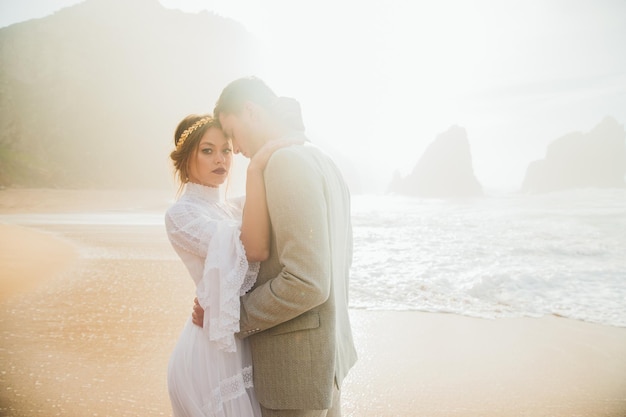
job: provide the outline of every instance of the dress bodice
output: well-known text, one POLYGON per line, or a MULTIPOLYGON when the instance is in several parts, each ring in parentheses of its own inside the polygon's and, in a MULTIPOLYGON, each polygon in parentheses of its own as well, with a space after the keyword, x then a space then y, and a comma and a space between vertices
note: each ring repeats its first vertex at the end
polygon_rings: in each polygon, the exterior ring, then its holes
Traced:
POLYGON ((223 221, 234 229, 240 226, 241 212, 240 208, 223 199, 219 189, 193 183, 187 183, 184 193, 173 206, 168 209, 165 219, 166 229, 171 243, 189 271, 192 278, 197 285, 201 278, 209 244, 212 238, 216 235, 219 224, 223 221))

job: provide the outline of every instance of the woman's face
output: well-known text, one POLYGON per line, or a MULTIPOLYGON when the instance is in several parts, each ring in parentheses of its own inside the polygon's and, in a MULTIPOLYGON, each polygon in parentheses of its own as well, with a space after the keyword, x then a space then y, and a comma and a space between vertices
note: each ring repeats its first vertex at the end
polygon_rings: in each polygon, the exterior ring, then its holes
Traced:
POLYGON ((210 127, 201 138, 195 151, 191 156, 189 162, 188 171, 189 181, 195 183, 213 187, 217 187, 225 181, 230 171, 232 160, 232 144, 218 127, 210 127))

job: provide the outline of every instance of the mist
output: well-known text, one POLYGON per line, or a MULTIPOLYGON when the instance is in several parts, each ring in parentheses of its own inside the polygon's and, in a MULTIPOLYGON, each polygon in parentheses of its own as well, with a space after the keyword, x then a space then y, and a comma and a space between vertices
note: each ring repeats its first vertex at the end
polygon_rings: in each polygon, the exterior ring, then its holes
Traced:
MULTIPOLYGON (((163 220, 178 191, 169 159, 175 127, 186 115, 210 113, 224 85, 241 76, 259 75, 280 95, 299 99, 308 137, 335 159, 349 185, 352 234, 349 310, 360 358, 340 390, 344 416, 527 416, 624 415, 626 384, 626 200, 626 53, 626 2, 620 0, 336 1, 299 2, 290 0, 4 0, 0 1, 0 364, 0 415, 111 415, 139 417, 170 414, 167 380, 168 359, 190 311, 195 291, 189 272, 169 242, 163 220)), ((236 154, 226 188, 228 197, 244 193, 247 159, 236 154)))
MULTIPOLYGON (((343 2, 296 5, 285 1, 270 1, 261 6, 246 1, 220 2, 145 0, 132 3, 90 0, 82 2, 30 3, 4 2, 1 34, 3 75, 3 120, 1 144, 13 153, 2 175, 4 185, 159 187, 173 182, 168 158, 174 126, 188 113, 210 113, 221 88, 237 76, 258 74, 280 95, 296 97, 301 103, 308 136, 337 159, 354 193, 383 193, 394 177, 408 175, 437 136, 456 125, 466 129, 474 175, 485 189, 520 189, 529 164, 544 157, 549 143, 567 134, 589 132, 609 115, 622 126, 626 120, 626 59, 619 44, 626 38, 626 5, 618 1, 585 2, 445 1, 434 4, 402 2, 343 2)), ((241 190, 244 159, 237 164, 232 181, 241 190)))

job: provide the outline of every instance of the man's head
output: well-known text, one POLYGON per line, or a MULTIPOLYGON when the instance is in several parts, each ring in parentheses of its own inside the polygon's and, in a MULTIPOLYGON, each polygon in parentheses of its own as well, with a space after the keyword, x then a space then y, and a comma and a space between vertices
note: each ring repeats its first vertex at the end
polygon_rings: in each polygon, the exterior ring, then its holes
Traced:
POLYGON ((252 157, 263 144, 272 139, 276 139, 277 130, 270 114, 270 110, 277 99, 276 95, 261 79, 254 77, 246 77, 235 80, 224 88, 216 104, 214 111, 214 117, 219 121, 226 136, 232 140, 235 152, 240 152, 247 157, 252 157))

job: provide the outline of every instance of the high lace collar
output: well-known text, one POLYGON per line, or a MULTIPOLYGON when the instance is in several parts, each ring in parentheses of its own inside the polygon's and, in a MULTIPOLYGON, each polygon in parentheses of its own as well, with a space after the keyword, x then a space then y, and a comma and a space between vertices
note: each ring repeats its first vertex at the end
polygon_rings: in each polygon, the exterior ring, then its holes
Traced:
POLYGON ((208 203, 218 203, 222 201, 220 190, 219 188, 211 187, 199 184, 188 182, 185 187, 185 191, 184 195, 192 197, 197 198, 208 203))

